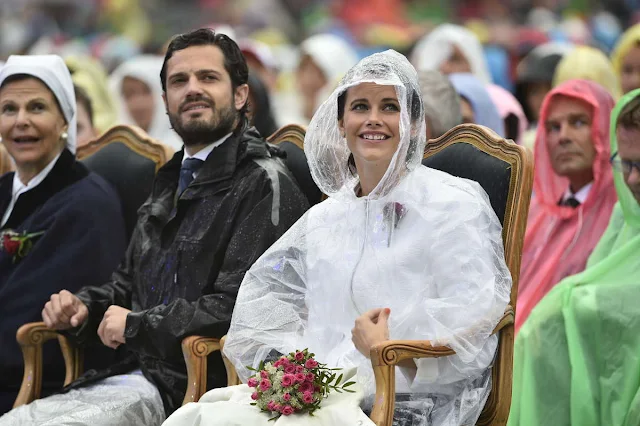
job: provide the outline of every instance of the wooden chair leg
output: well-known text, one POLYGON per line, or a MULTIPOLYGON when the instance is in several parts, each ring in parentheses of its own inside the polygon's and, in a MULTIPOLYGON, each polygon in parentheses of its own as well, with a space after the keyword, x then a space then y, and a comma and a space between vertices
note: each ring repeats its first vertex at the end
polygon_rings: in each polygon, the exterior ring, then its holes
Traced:
POLYGON ((64 385, 66 386, 77 379, 84 371, 84 351, 79 347, 73 344, 70 339, 63 335, 58 334, 58 339, 65 363, 65 372, 66 370, 64 385))
POLYGON ((395 366, 385 365, 373 365, 376 384, 376 393, 372 412, 369 418, 378 426, 392 426, 395 407, 395 366))
POLYGON ((198 336, 189 336, 182 340, 182 349, 187 369, 188 383, 186 392, 182 405, 192 402, 197 402, 206 391, 207 387, 207 358, 209 354, 216 350, 220 350, 220 339, 198 336))
POLYGON ((223 336, 220 340, 220 348, 221 354, 225 367, 227 374, 227 386, 233 386, 242 384, 233 365, 224 354, 223 351, 226 336, 223 336))
POLYGON ((83 350, 72 343, 70 339, 46 327, 45 322, 27 323, 19 328, 16 335, 17 340, 22 349, 24 365, 24 372, 23 379, 19 393, 14 403, 13 408, 30 403, 40 397, 42 384, 42 364, 43 358, 42 349, 44 342, 57 338, 65 361, 65 386, 78 378, 83 371, 83 350))
POLYGON ((18 342, 22 349, 24 364, 24 373, 22 383, 17 397, 13 406, 14 408, 31 402, 40 397, 42 382, 42 346, 44 342, 58 337, 58 332, 47 328, 43 322, 25 324, 18 329, 16 336, 18 342))

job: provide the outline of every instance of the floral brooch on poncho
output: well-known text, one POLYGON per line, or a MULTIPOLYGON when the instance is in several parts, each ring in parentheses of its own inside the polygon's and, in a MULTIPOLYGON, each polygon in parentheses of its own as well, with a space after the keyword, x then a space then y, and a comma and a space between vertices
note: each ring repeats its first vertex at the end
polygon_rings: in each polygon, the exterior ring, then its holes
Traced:
POLYGON ((407 208, 402 204, 398 202, 391 202, 384 205, 383 212, 384 222, 388 224, 387 229, 387 246, 391 246, 391 239, 394 228, 395 229, 398 227, 401 220, 407 213, 407 208))

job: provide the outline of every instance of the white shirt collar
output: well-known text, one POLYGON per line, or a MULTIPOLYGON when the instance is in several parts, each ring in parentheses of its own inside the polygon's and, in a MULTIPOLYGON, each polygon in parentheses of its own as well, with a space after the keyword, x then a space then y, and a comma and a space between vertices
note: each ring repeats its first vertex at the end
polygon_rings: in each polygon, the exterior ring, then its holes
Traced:
POLYGON ((20 195, 33 189, 39 185, 49 174, 55 165, 62 153, 61 152, 40 172, 35 176, 25 185, 19 178, 17 170, 14 174, 11 200, 2 219, 2 226, 6 223, 10 216, 17 200, 20 195))
POLYGON ((580 204, 584 204, 587 198, 591 188, 593 185, 593 181, 583 187, 578 191, 574 194, 569 187, 565 192, 562 199, 563 202, 572 197, 576 199, 580 204))
POLYGON ((229 133, 217 141, 212 143, 196 153, 193 156, 189 155, 185 147, 182 163, 189 158, 193 158, 205 161, 209 155, 215 148, 219 146, 227 140, 233 133, 229 133))

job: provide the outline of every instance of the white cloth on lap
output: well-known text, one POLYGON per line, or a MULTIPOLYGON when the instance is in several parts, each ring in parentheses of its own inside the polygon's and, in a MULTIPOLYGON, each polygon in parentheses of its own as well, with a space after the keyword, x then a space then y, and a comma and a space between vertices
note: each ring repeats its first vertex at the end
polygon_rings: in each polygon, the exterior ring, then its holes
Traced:
MULTIPOLYGON (((162 426, 188 426, 192 425, 207 426, 341 426, 374 426, 373 422, 368 418, 360 408, 360 404, 363 398, 363 392, 357 384, 349 388, 355 391, 354 393, 339 393, 334 391, 322 402, 321 409, 314 412, 313 416, 306 414, 294 414, 290 416, 282 416, 275 421, 268 421, 274 416, 269 413, 262 412, 256 407, 251 405, 251 395, 254 389, 246 385, 241 385, 211 390, 202 396, 198 403, 189 403, 172 414, 162 426)), ((348 373, 344 373, 347 377, 355 375, 355 368, 348 373)))
POLYGON ((0 418, 0 426, 31 425, 46 426, 79 425, 96 426, 126 426, 142 425, 147 426, 160 425, 165 418, 163 403, 159 392, 155 386, 142 375, 141 371, 137 370, 129 374, 113 376, 83 388, 75 389, 63 394, 56 394, 14 409, 0 418))

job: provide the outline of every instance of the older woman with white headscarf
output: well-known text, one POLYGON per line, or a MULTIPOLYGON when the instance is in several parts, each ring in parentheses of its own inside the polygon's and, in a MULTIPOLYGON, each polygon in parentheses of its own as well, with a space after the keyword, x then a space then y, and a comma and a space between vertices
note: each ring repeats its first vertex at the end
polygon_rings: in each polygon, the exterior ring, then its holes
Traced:
MULTIPOLYGON (((123 255, 125 247, 125 229, 118 195, 105 181, 76 160, 76 105, 72 80, 62 59, 54 55, 39 56, 11 56, 0 72, 0 134, 3 144, 15 162, 17 172, 8 173, 0 178, 0 236, 2 240, 0 251, 0 344, 0 415, 10 409, 16 397, 22 378, 23 371, 21 351, 15 337, 17 329, 23 324, 41 320, 41 309, 51 295, 65 289, 74 292, 86 285, 99 285, 107 281, 123 255)), ((43 393, 49 393, 60 387, 65 368, 58 349, 45 347, 43 393)), ((112 356, 105 350, 101 355, 106 362, 112 356)))
MULTIPOLYGON (((416 71, 402 55, 389 51, 367 57, 351 69, 314 116, 305 137, 305 150, 313 179, 329 199, 313 207, 250 268, 241 284, 224 350, 244 383, 254 374, 249 368, 258 368, 262 361, 307 348, 329 368, 340 368, 357 382, 353 394, 331 394, 312 418, 302 414, 277 420, 274 425, 373 425, 360 408, 369 409, 375 390, 370 354, 372 347, 389 339, 418 339, 446 345, 455 350, 456 356, 405 361, 396 376, 396 407, 393 425, 434 426, 476 424, 491 387, 491 366, 497 346, 497 336, 491 334, 502 315, 509 299, 511 278, 504 259, 500 223, 479 185, 421 165, 426 138, 424 110, 416 71)), ((270 425, 269 419, 278 413, 264 413, 251 404, 251 388, 245 385, 205 393, 198 404, 190 404, 174 412, 165 425, 270 425)), ((277 402, 283 415, 292 412, 286 403, 277 402)))
POLYGON ((126 61, 113 71, 109 79, 110 86, 118 104, 119 118, 122 123, 139 126, 153 138, 170 147, 175 151, 182 150, 183 142, 171 127, 162 96, 163 92, 160 77, 160 73, 163 63, 163 57, 155 55, 140 55, 126 61))

